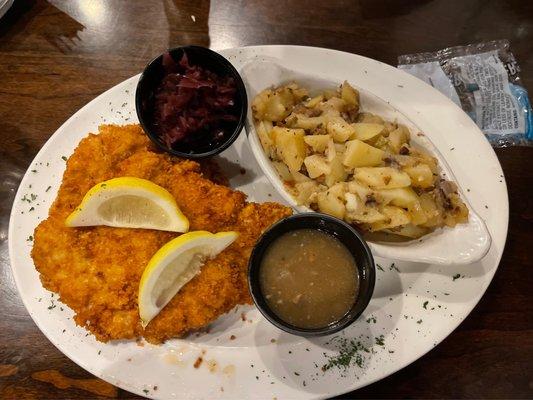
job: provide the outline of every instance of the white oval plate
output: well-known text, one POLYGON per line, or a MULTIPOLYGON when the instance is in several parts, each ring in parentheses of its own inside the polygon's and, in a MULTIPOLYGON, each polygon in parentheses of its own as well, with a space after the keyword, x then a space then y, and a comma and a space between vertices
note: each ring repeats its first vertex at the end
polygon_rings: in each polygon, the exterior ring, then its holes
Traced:
MULTIPOLYGON (((431 263, 446 265, 457 264, 470 264, 483 258, 490 248, 491 238, 487 228, 481 217, 466 200, 469 211, 468 222, 455 227, 438 229, 420 239, 400 243, 368 242, 374 255, 404 261, 431 263)), ((247 88, 249 106, 257 94, 264 89, 286 83, 296 82, 310 91, 318 93, 323 89, 336 87, 343 80, 334 80, 330 75, 321 77, 308 71, 290 69, 288 61, 273 58, 268 61, 262 60, 249 62, 240 71, 247 88)), ((390 121, 396 121, 407 126, 412 133, 411 142, 429 150, 438 160, 442 175, 448 179, 458 183, 461 196, 465 198, 460 182, 455 177, 450 167, 441 153, 432 143, 431 137, 440 133, 431 130, 426 134, 421 133, 419 128, 403 114, 393 107, 390 102, 381 99, 371 92, 356 86, 360 93, 362 111, 375 113, 390 121)), ((310 212, 310 208, 298 204, 286 188, 270 160, 263 149, 254 126, 253 116, 250 107, 246 124, 247 134, 251 148, 262 170, 287 203, 299 212, 310 212)))
MULTIPOLYGON (((60 127, 38 153, 21 182, 12 211, 9 229, 9 250, 13 273, 21 297, 32 318, 50 341, 75 362, 93 374, 117 386, 138 394, 160 399, 265 398, 291 399, 326 398, 356 389, 385 377, 414 361, 430 350, 454 330, 479 301, 495 273, 504 248, 508 222, 508 203, 506 185, 500 165, 493 151, 477 128, 460 109, 435 90, 413 77, 385 64, 359 56, 325 49, 289 46, 260 46, 220 51, 238 68, 253 59, 273 57, 286 61, 292 68, 330 77, 339 81, 346 79, 390 103, 424 132, 432 132, 432 141, 454 168, 455 177, 460 181, 468 200, 485 221, 493 240, 489 252, 481 261, 468 265, 450 267, 402 262, 378 258, 377 281, 373 299, 362 317, 340 335, 359 340, 370 350, 362 353, 361 366, 353 365, 345 371, 334 368, 324 372, 319 368, 327 361, 324 355, 334 355, 336 347, 325 338, 308 340, 281 332, 265 321, 253 307, 243 307, 218 319, 208 333, 170 341, 160 346, 124 341, 106 344, 98 342, 72 321, 73 313, 42 287, 30 255, 32 244, 30 238, 36 225, 47 216, 48 209, 56 195, 65 166, 62 157, 70 155, 80 140, 102 123, 136 123, 133 95, 138 76, 129 79, 109 90, 81 109, 60 127), (192 366, 200 354, 204 360, 199 369, 192 366), (241 312, 246 312, 246 322, 241 319, 241 312)), ((219 156, 219 162, 229 175, 231 185, 247 193, 252 201, 283 201, 260 170, 243 133, 232 147, 219 156), (245 175, 239 174, 239 165, 248 169, 245 175)))

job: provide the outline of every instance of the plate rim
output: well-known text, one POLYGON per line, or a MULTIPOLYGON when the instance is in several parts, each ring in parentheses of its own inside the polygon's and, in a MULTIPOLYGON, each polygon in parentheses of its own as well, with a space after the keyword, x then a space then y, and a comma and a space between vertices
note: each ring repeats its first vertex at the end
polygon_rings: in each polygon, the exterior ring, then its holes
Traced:
MULTIPOLYGON (((41 332, 62 354, 90 373, 124 390, 143 396, 148 396, 133 387, 128 385, 108 375, 100 374, 92 364, 82 361, 78 355, 64 352, 61 348, 59 343, 54 342, 47 331, 43 330, 32 314, 28 299, 20 295, 20 284, 12 261, 14 252, 13 236, 15 228, 15 204, 24 189, 23 183, 28 180, 29 172, 34 160, 41 156, 52 144, 52 138, 65 126, 73 122, 81 112, 95 103, 99 102, 100 98, 116 87, 132 80, 138 79, 139 73, 118 83, 100 94, 76 111, 53 132, 29 164, 16 192, 9 218, 8 239, 8 246, 9 262, 18 293, 28 313, 41 332)), ((503 180, 506 201, 505 228, 505 235, 501 251, 497 251, 495 259, 495 266, 490 272, 490 278, 480 292, 478 296, 471 299, 471 306, 462 319, 450 321, 450 331, 440 339, 434 341, 435 345, 426 349, 413 358, 396 365, 387 374, 365 381, 363 385, 342 386, 341 390, 322 395, 309 393, 308 397, 321 398, 343 394, 360 389, 387 377, 406 367, 425 355, 455 331, 467 316, 472 312, 486 292, 492 281, 501 261, 507 240, 509 221, 509 195, 505 178, 503 180)), ((264 48, 304 48, 313 51, 325 51, 358 57, 394 68, 387 64, 380 61, 356 54, 343 51, 320 47, 291 45, 262 45, 258 46, 246 46, 224 49, 215 49, 227 58, 226 52, 236 51, 244 49, 260 51, 264 48)), ((503 170, 494 150, 487 141, 487 145, 503 174, 503 170)), ((441 96, 463 113, 460 108, 435 89, 433 88, 435 95, 441 96)), ((417 81, 417 78, 412 77, 403 71, 398 70, 402 73, 417 81)), ((151 393, 152 398, 159 398, 155 393, 151 393)))

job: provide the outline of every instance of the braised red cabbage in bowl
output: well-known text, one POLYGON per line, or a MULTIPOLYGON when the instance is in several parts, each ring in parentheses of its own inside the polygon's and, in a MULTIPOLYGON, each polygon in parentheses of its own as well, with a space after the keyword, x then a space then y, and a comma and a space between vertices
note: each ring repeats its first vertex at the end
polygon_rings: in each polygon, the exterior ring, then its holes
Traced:
POLYGON ((239 75, 230 62, 218 54, 206 48, 195 46, 188 46, 170 50, 156 58, 147 66, 138 83, 136 95, 136 106, 139 120, 147 134, 160 148, 174 155, 191 158, 199 158, 211 156, 219 153, 231 145, 241 131, 246 117, 247 99, 245 88, 239 75))

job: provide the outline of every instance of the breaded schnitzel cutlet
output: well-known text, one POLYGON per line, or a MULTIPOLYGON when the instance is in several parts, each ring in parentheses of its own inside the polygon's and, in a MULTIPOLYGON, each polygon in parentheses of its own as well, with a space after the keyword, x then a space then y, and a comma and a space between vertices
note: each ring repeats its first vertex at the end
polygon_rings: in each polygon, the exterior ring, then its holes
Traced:
POLYGON ((91 134, 82 140, 69 160, 58 195, 49 212, 49 217, 36 228, 32 256, 46 288, 59 294, 60 300, 76 311, 75 322, 93 332, 98 340, 131 339, 143 336, 153 344, 202 328, 237 305, 251 302, 247 284, 247 264, 252 248, 263 231, 273 223, 291 213, 290 208, 274 203, 247 203, 243 193, 215 183, 205 177, 199 164, 193 161, 175 158, 155 152, 139 125, 119 126, 101 126, 99 135, 91 134), (203 266, 200 273, 184 287, 144 330, 141 326, 138 310, 137 297, 140 278, 147 263, 159 248, 179 234, 152 230, 115 228, 103 226, 83 228, 69 228, 64 225, 65 219, 81 201, 86 192, 94 185, 105 180, 122 176, 137 177, 147 179, 167 189, 176 199, 179 206, 190 222, 190 230, 206 230, 212 232, 235 230, 240 234, 237 240, 228 248, 203 266))

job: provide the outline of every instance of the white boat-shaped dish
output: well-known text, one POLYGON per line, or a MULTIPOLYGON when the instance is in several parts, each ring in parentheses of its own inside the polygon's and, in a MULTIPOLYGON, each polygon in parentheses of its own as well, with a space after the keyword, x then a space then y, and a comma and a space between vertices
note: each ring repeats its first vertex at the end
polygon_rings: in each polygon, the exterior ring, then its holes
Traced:
MULTIPOLYGON (((469 223, 459 224, 453 228, 440 228, 419 239, 403 242, 368 242, 375 255, 390 259, 447 265, 454 264, 470 264, 483 258, 490 248, 491 237, 483 220, 468 202, 461 184, 456 178, 442 154, 434 145, 431 138, 434 133, 430 131, 423 132, 405 115, 399 111, 394 105, 363 89, 348 76, 344 78, 360 91, 361 109, 381 116, 390 121, 396 121, 409 127, 412 133, 411 141, 432 153, 438 160, 442 176, 457 183, 460 194, 469 209, 469 223)), ((326 76, 311 75, 282 67, 282 60, 274 59, 263 59, 247 63, 240 71, 247 88, 249 105, 258 93, 264 89, 293 81, 313 92, 337 86, 343 81, 334 80, 326 76)), ((252 113, 249 109, 246 127, 247 134, 252 151, 264 173, 289 205, 299 212, 313 211, 305 206, 298 205, 293 197, 287 190, 272 163, 263 150, 254 125, 252 113)))

